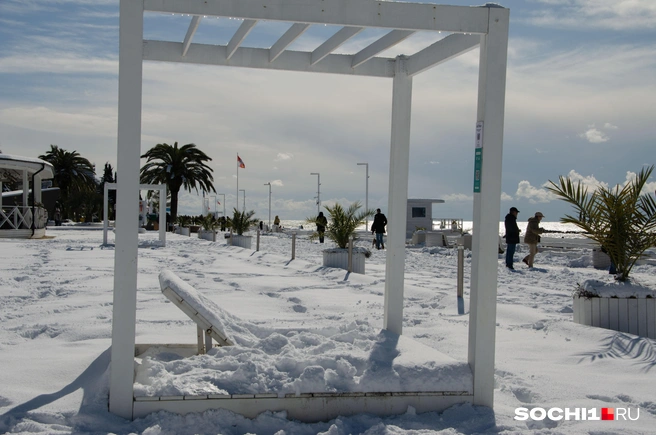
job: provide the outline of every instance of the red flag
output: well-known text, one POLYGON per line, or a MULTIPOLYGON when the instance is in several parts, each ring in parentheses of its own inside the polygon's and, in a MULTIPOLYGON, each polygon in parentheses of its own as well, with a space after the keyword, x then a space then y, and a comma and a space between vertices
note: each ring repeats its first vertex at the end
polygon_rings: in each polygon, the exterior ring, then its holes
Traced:
POLYGON ((218 201, 216 202, 220 205, 221 204, 220 201, 218 201))
POLYGON ((239 168, 245 168, 245 165, 242 159, 238 156, 237 157, 238 160, 237 160, 239 168))

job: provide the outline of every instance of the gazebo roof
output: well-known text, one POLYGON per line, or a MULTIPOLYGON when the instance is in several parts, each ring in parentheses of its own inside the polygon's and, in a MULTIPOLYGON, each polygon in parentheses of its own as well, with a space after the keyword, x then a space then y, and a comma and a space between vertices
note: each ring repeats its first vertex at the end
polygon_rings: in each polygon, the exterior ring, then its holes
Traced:
POLYGON ((54 168, 52 164, 41 159, 5 154, 0 153, 0 182, 13 181, 22 179, 22 175, 23 171, 27 171, 27 173, 31 175, 39 172, 40 178, 43 179, 49 179, 54 177, 54 168))

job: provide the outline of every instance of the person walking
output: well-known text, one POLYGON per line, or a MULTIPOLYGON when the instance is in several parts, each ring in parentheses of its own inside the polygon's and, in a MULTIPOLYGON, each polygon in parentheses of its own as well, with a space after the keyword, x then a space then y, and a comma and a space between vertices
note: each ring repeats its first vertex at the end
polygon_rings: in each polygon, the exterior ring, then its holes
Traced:
POLYGON ((505 217, 505 236, 507 248, 506 249, 506 267, 510 269, 514 269, 513 265, 516 246, 520 241, 520 234, 521 230, 518 228, 517 221, 517 217, 519 210, 515 207, 511 207, 508 214, 505 217))
POLYGON ((381 211, 378 207, 371 229, 372 233, 376 235, 376 249, 384 249, 383 236, 385 233, 385 227, 388 223, 385 215, 381 211))
POLYGON ((533 268, 534 258, 538 251, 538 247, 537 246, 540 241, 540 235, 545 231, 544 228, 539 227, 540 222, 544 216, 541 212, 536 212, 534 216, 528 219, 528 223, 525 234, 524 241, 529 247, 529 255, 525 256, 522 261, 530 268, 533 268))
POLYGON ((325 216, 324 217, 323 212, 319 212, 319 213, 316 219, 317 231, 319 235, 319 243, 324 243, 324 239, 325 229, 327 225, 327 220, 325 216))

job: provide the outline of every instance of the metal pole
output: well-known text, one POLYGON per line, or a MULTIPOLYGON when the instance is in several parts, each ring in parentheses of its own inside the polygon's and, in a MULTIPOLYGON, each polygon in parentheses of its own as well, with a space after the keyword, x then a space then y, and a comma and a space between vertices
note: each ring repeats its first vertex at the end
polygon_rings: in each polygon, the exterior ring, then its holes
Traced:
POLYGON ((463 298, 464 278, 464 245, 458 245, 457 250, 458 248, 457 259, 457 298, 463 298))
POLYGON ((223 196, 223 215, 225 218, 225 194, 217 194, 217 196, 219 195, 223 196))
POLYGON ((245 193, 245 189, 240 189, 238 190, 244 192, 243 197, 243 206, 242 213, 245 213, 245 198, 246 194, 245 193))
POLYGON ((292 235, 292 258, 290 259, 294 260, 295 258, 295 254, 296 236, 296 232, 293 232, 292 235))
POLYGON ((269 217, 268 226, 270 232, 271 226, 271 184, 270 182, 263 184, 269 186, 269 202, 268 215, 269 217))
MULTIPOLYGON (((366 181, 365 202, 365 210, 369 210, 368 203, 368 181, 369 177, 368 172, 368 163, 357 163, 357 165, 364 165, 366 169, 366 181)), ((366 226, 365 230, 367 230, 367 232, 369 228, 368 221, 368 217, 367 215, 366 222, 366 226)))
POLYGON ((353 271, 353 244, 354 240, 353 236, 351 236, 349 241, 348 250, 348 271, 349 273, 353 271))
POLYGON ((256 246, 256 251, 259 251, 260 243, 260 231, 258 227, 257 231, 256 246))
POLYGON ((317 175, 318 178, 317 183, 318 181, 317 194, 317 215, 319 214, 321 206, 320 193, 320 173, 310 173, 310 175, 317 175))

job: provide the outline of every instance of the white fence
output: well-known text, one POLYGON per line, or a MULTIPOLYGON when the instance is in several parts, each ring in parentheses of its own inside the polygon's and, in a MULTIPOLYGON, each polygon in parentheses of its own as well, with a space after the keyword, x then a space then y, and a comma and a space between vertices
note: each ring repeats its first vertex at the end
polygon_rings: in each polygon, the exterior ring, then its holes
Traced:
MULTIPOLYGON (((15 206, 11 207, 2 207, 0 210, 0 229, 5 230, 12 230, 31 229, 33 220, 32 207, 28 206, 15 206)), ((36 217, 35 224, 35 229, 40 229, 45 228, 47 221, 47 212, 44 208, 37 206, 34 207, 36 217)))
POLYGON ((573 315, 575 323, 604 328, 650 338, 656 339, 656 298, 609 298, 603 297, 587 299, 583 297, 573 296, 573 315))

